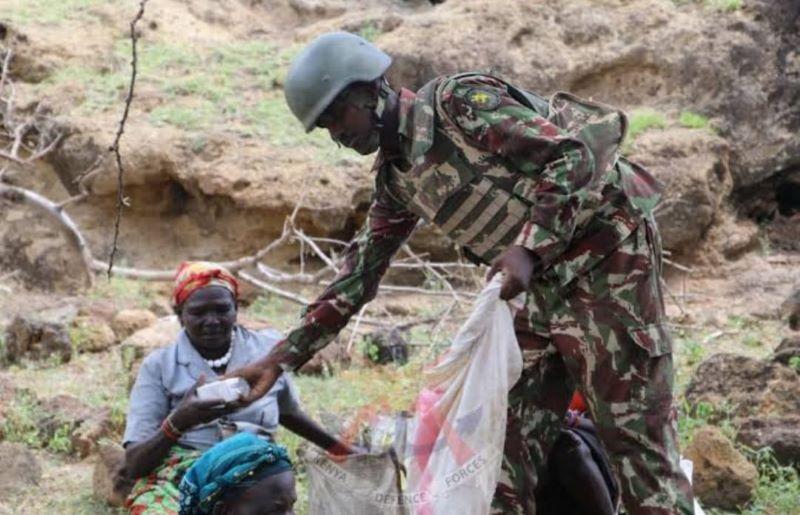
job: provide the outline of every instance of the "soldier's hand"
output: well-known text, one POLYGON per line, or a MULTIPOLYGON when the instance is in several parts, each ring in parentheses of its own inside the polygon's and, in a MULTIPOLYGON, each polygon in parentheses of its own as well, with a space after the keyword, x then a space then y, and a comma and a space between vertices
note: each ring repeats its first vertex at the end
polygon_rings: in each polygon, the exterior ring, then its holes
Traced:
POLYGON ((250 387, 250 393, 239 401, 245 405, 252 403, 265 395, 272 387, 281 375, 283 370, 267 356, 248 365, 225 374, 224 378, 235 377, 240 377, 247 381, 250 387))
POLYGON ((487 275, 487 281, 491 280, 497 272, 503 272, 505 276, 500 292, 500 297, 503 301, 512 299, 522 292, 527 289, 538 263, 538 259, 534 253, 524 247, 515 245, 509 247, 499 256, 494 260, 487 275))

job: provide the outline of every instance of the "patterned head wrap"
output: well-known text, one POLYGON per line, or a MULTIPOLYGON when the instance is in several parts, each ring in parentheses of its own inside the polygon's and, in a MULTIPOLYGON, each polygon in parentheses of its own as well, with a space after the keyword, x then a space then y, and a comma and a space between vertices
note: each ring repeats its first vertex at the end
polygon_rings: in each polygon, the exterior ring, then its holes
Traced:
POLYGON ((258 437, 251 433, 242 432, 217 444, 208 450, 191 466, 183 477, 180 484, 180 515, 197 515, 211 513, 215 505, 224 495, 225 490, 254 479, 260 480, 293 468, 285 447, 258 437))
POLYGON ((207 286, 220 286, 229 290, 233 294, 234 299, 238 299, 239 284, 235 277, 223 267, 213 263, 201 261, 183 262, 179 267, 175 276, 172 297, 172 305, 176 308, 180 307, 192 293, 207 286))

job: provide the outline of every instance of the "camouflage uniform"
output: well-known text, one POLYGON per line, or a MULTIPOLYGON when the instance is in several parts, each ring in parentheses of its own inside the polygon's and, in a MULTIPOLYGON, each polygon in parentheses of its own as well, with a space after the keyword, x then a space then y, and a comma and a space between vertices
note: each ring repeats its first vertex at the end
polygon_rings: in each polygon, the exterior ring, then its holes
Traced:
POLYGON ((487 264, 510 245, 522 245, 538 255, 541 267, 529 287, 528 306, 516 323, 527 367, 511 394, 504 481, 499 484, 496 503, 500 511, 532 513, 536 471, 557 434, 574 386, 583 391, 620 480, 622 498, 629 513, 692 513, 691 488, 679 469, 672 392, 671 342, 663 327, 663 308, 659 286, 660 249, 651 211, 661 197, 658 185, 648 173, 616 154, 628 124, 621 112, 559 92, 548 102, 488 75, 465 74, 435 79, 415 94, 401 89, 399 121, 402 149, 400 155, 379 154, 375 165, 376 189, 365 228, 350 245, 341 274, 304 313, 303 321, 274 353, 286 369, 297 368, 334 338, 363 304, 374 298, 380 280, 394 254, 410 234, 420 217, 439 226, 448 236, 465 246, 465 253, 487 264))

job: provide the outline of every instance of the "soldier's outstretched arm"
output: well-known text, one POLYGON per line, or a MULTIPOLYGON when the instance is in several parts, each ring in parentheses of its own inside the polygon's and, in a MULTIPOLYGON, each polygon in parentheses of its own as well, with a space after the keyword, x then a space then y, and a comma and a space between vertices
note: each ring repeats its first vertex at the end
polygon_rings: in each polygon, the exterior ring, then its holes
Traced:
POLYGON ((546 268, 550 262, 566 249, 574 233, 579 212, 588 194, 594 168, 594 156, 586 144, 570 136, 538 113, 515 100, 507 91, 503 83, 488 77, 474 76, 467 79, 455 80, 443 89, 442 106, 461 130, 469 143, 503 157, 503 161, 524 177, 515 188, 516 193, 528 199, 532 205, 529 222, 525 224, 515 244, 527 248, 539 258, 541 267, 546 268))
POLYGON ((341 272, 321 295, 304 310, 299 324, 264 358, 229 375, 245 378, 251 386, 251 392, 246 401, 255 400, 267 392, 283 370, 294 370, 306 363, 314 354, 330 343, 349 320, 365 304, 375 297, 380 281, 388 266, 392 257, 412 232, 419 218, 405 209, 385 192, 378 191, 369 210, 365 226, 348 247, 341 272))

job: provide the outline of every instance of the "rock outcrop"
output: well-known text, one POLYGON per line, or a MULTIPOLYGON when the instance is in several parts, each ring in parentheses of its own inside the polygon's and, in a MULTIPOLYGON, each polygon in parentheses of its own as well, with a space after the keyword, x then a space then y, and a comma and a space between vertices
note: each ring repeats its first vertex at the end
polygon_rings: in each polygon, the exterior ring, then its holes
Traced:
POLYGON ((732 354, 716 354, 699 365, 686 391, 686 399, 692 407, 704 403, 716 409, 710 420, 728 417, 737 430, 737 438, 741 443, 757 449, 767 446, 772 448, 777 459, 783 463, 797 462, 800 452, 800 440, 797 436, 800 420, 797 415, 800 411, 800 376, 796 370, 777 361, 764 361, 732 354))
POLYGON ((72 356, 72 347, 66 324, 56 321, 47 321, 35 316, 17 316, 6 329, 5 344, 0 362, 8 362, 15 363, 25 359, 40 361, 45 360, 54 360, 58 363, 68 362, 72 356))
POLYGON ((753 497, 758 477, 756 467, 747 461, 743 455, 736 450, 732 443, 719 429, 712 426, 706 426, 696 432, 691 443, 685 450, 685 455, 694 463, 693 482, 693 490, 704 506, 716 507, 728 510, 739 509, 753 497))

